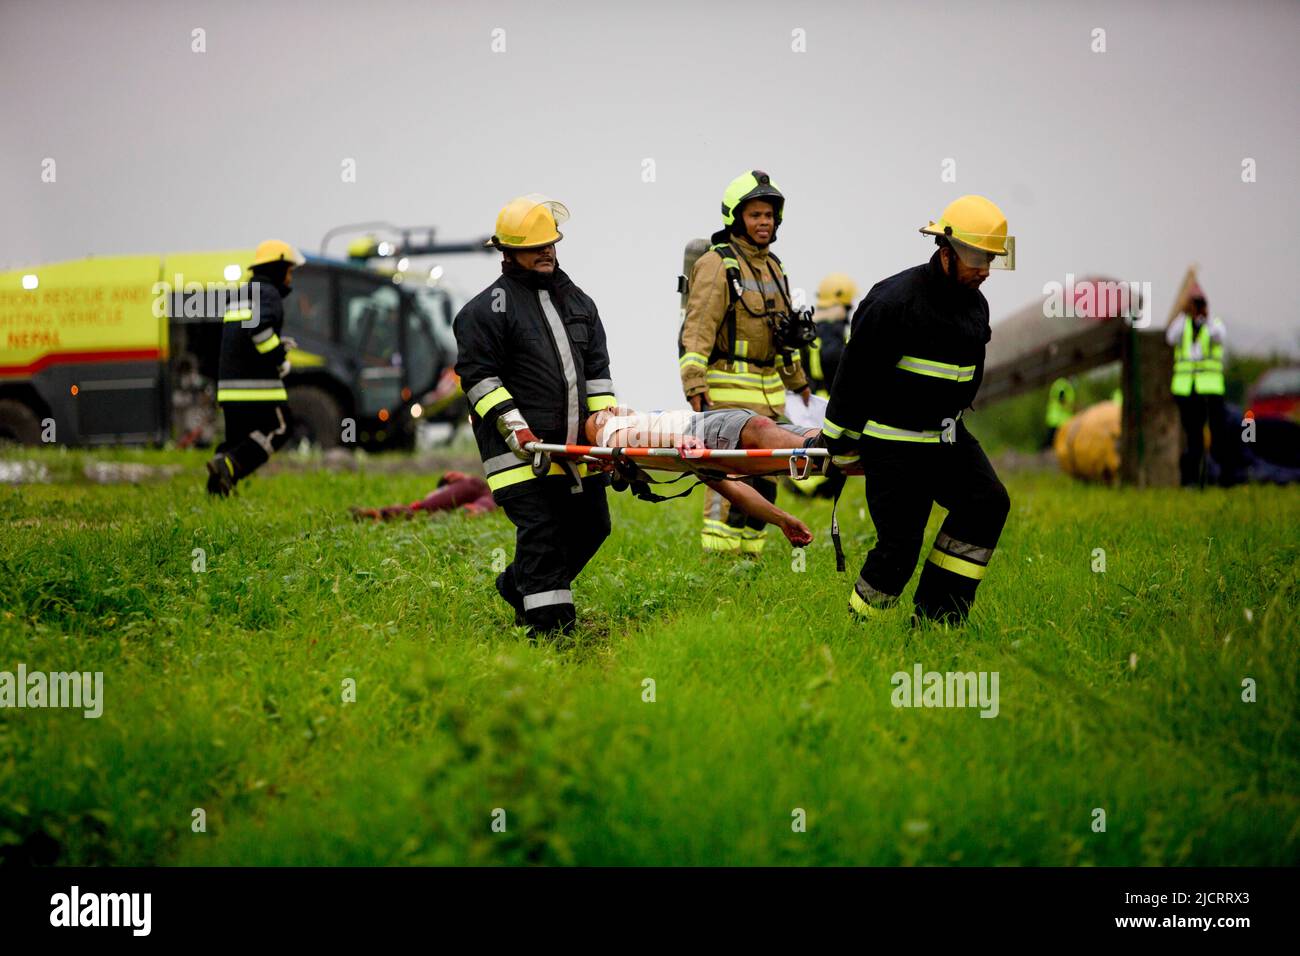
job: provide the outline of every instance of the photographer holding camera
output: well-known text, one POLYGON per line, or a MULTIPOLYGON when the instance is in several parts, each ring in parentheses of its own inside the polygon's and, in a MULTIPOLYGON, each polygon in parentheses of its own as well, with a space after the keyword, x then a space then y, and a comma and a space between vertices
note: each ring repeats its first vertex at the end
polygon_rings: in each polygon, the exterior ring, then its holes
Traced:
MULTIPOLYGON (((800 349, 817 337, 810 310, 795 310, 780 260, 769 251, 783 217, 784 196, 764 171, 752 170, 731 181, 722 200, 724 228, 711 237, 712 246, 696 262, 691 273, 686 311, 679 339, 680 369, 685 396, 696 411, 712 408, 744 408, 777 420, 784 418, 785 391, 797 392, 806 405, 812 394, 800 362, 800 349)), ((713 552, 761 554, 767 536, 764 523, 731 510, 726 500, 710 490, 706 494, 702 547, 713 552)), ((771 503, 776 501, 777 483, 771 478, 747 480, 771 503)))

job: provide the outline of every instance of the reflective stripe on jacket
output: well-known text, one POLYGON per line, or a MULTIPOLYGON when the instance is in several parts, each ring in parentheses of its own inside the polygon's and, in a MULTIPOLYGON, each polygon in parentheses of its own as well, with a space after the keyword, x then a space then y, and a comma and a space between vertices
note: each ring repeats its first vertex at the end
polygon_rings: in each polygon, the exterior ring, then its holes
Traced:
POLYGON ((217 403, 261 401, 286 402, 287 394, 278 372, 286 354, 280 337, 284 320, 283 299, 278 290, 269 282, 255 282, 242 287, 237 300, 224 314, 218 372, 217 403), (254 289, 258 297, 256 311, 252 307, 254 289))
POLYGON ((851 334, 828 404, 823 432, 833 452, 848 451, 866 436, 890 440, 940 442, 975 398, 982 378, 986 344, 991 336, 987 302, 978 291, 959 285, 944 273, 937 253, 930 261, 877 283, 855 312, 851 334))
MULTIPOLYGON (((497 501, 532 490, 539 477, 573 481, 574 472, 553 464, 544 476, 533 475, 532 465, 512 453, 497 428, 500 416, 517 408, 533 433, 544 443, 576 443, 580 439, 587 414, 617 405, 604 332, 595 304, 558 268, 551 288, 533 288, 516 278, 505 274, 463 307, 453 322, 459 352, 456 370, 472 410, 471 421, 488 483, 497 501)), ((582 468, 575 469, 579 477, 600 474, 582 468)))

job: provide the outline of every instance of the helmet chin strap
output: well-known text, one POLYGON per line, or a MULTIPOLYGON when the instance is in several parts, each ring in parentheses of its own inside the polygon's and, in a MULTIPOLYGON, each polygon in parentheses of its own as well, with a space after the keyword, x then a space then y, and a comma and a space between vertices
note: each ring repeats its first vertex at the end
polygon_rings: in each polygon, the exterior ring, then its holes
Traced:
POLYGON ((945 244, 943 248, 947 253, 948 260, 947 265, 946 272, 949 278, 955 282, 959 281, 958 278, 956 260, 956 253, 950 244, 945 244))

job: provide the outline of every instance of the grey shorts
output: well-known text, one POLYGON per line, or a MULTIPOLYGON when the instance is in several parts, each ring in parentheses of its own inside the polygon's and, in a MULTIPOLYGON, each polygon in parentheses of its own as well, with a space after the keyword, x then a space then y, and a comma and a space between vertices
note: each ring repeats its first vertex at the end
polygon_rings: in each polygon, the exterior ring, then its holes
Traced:
POLYGON ((707 449, 741 449, 741 434, 747 422, 756 416, 755 412, 744 409, 714 409, 696 413, 691 424, 690 433, 701 440, 707 449))

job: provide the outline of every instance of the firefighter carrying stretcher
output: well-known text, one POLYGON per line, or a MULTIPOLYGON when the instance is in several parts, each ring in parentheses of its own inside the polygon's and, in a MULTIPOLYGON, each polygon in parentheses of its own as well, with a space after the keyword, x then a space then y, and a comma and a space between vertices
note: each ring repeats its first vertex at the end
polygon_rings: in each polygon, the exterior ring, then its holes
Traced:
POLYGON ((859 465, 865 474, 867 505, 878 535, 849 598, 850 610, 865 618, 876 617, 896 605, 916 566, 932 505, 936 502, 949 511, 924 565, 914 598, 916 618, 953 623, 964 621, 995 549, 1009 511, 1009 497, 981 447, 960 419, 979 391, 990 332, 988 303, 978 289, 992 268, 1014 268, 1014 238, 1007 235, 1007 219, 991 201, 973 194, 953 201, 938 220, 920 229, 940 247, 928 262, 876 283, 854 315, 851 337, 831 391, 821 438, 837 465, 859 465))
POLYGON ((495 579, 498 593, 515 611, 515 619, 533 634, 569 631, 577 621, 571 584, 611 532, 604 473, 575 462, 556 462, 538 476, 525 445, 537 441, 573 443, 582 432, 587 415, 616 404, 603 325, 594 302, 558 267, 554 246, 562 237, 557 225, 569 219, 564 205, 534 193, 511 201, 500 211, 490 244, 502 253, 502 275, 461 309, 453 323, 458 349, 456 369, 471 407, 473 431, 492 496, 517 529, 514 561, 495 579))

